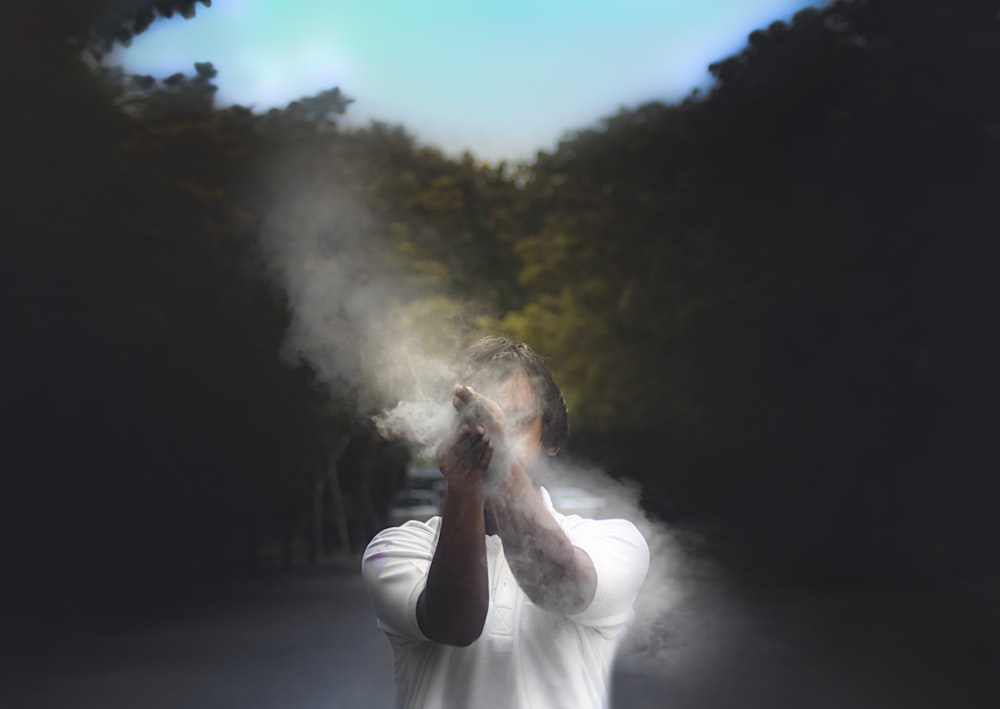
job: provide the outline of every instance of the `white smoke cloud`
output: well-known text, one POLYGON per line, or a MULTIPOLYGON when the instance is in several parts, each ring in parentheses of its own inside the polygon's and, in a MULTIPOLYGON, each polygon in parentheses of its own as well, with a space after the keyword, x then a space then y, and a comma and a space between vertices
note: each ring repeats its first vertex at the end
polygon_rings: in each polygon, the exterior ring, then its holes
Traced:
POLYGON ((335 400, 352 407, 360 417, 382 411, 375 419, 384 435, 423 443, 437 437, 453 415, 446 396, 454 382, 453 356, 466 343, 471 325, 480 309, 472 304, 458 303, 439 294, 403 261, 383 226, 354 204, 349 195, 330 190, 330 186, 294 189, 268 216, 261 231, 264 250, 275 276, 287 294, 292 319, 285 343, 284 357, 292 362, 302 361, 310 365, 335 400))
POLYGON ((641 487, 634 481, 614 478, 599 468, 581 460, 557 458, 539 474, 540 483, 552 492, 561 489, 581 489, 600 502, 600 507, 589 516, 597 518, 618 518, 632 521, 646 540, 650 553, 649 571, 634 605, 635 616, 618 656, 618 665, 634 673, 679 675, 697 671, 701 664, 714 658, 722 644, 721 629, 710 624, 719 608, 728 604, 724 571, 703 552, 704 540, 698 532, 671 526, 651 516, 641 505, 641 487))

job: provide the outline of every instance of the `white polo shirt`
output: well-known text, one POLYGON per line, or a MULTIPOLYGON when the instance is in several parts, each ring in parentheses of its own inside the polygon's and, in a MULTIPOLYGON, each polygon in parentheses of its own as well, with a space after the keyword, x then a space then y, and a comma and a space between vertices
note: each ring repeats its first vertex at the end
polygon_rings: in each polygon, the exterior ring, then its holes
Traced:
POLYGON ((369 544, 362 559, 363 574, 379 627, 388 635, 394 653, 398 708, 405 709, 597 709, 608 706, 609 683, 614 654, 633 614, 632 605, 648 570, 649 552, 645 540, 633 524, 623 519, 593 520, 554 512, 548 492, 542 489, 542 498, 573 545, 589 554, 598 576, 594 600, 581 612, 568 617, 538 608, 521 590, 507 564, 499 536, 487 536, 486 545, 491 602, 481 637, 466 648, 430 642, 417 626, 416 601, 423 590, 437 540, 440 516, 425 523, 413 521, 381 531, 369 544))

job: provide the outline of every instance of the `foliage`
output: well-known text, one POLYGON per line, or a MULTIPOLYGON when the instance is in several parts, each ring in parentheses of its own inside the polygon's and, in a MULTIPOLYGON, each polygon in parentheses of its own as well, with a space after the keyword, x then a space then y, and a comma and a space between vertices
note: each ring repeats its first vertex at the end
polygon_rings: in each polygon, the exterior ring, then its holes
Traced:
POLYGON ((981 553, 987 513, 976 501, 989 487, 996 459, 983 436, 985 420, 995 420, 997 337, 983 328, 997 308, 997 290, 986 264, 996 262, 997 95, 983 88, 997 81, 1000 28, 987 3, 840 2, 751 34, 745 50, 711 68, 718 80, 709 93, 670 107, 656 103, 625 111, 567 139, 533 165, 530 193, 547 208, 544 224, 518 242, 522 284, 532 291, 531 302, 503 319, 502 327, 552 355, 587 431, 647 431, 646 455, 632 457, 627 473, 661 488, 664 474, 694 507, 663 501, 664 509, 741 523, 749 539, 797 558, 796 565, 822 573, 832 551, 856 550, 853 563, 875 574, 885 549, 935 569, 981 553), (943 511, 939 495, 943 469, 952 471, 959 497, 943 511), (948 532, 923 525, 930 516, 947 519, 948 532), (672 468, 642 469, 657 458, 672 468))
MULTIPOLYGON (((421 146, 403 127, 380 124, 345 131, 338 122, 352 101, 336 87, 264 114, 214 106, 216 68, 208 62, 161 81, 90 66, 79 58, 85 46, 95 55, 145 28, 156 14, 192 13, 196 2, 65 3, 45 20, 17 4, 4 34, 6 166, 14 179, 0 197, 8 219, 0 268, 6 347, 0 358, 11 443, 5 453, 9 558, 28 592, 74 574, 104 593, 130 574, 152 589, 244 558, 268 534, 291 535, 307 517, 318 472, 339 451, 354 543, 363 542, 394 487, 401 452, 370 436, 357 392, 332 386, 322 371, 286 353, 297 312, 290 293, 276 285, 277 253, 308 237, 308 247, 290 266, 353 278, 349 285, 391 280, 398 316, 429 339, 446 339, 450 331, 498 330, 530 343, 550 360, 570 404, 574 449, 601 457, 616 474, 640 480, 648 508, 680 523, 722 524, 737 559, 762 560, 797 574, 987 571, 994 463, 989 425, 997 415, 997 181, 998 168, 1000 28, 987 1, 844 0, 752 33, 744 50, 712 67, 716 85, 679 103, 638 105, 573 134, 528 165, 486 164, 421 146), (287 203, 311 205, 271 230, 268 216, 287 203)), ((339 346, 335 366, 358 366, 370 353, 352 347, 347 299, 327 301, 326 338, 339 346)))

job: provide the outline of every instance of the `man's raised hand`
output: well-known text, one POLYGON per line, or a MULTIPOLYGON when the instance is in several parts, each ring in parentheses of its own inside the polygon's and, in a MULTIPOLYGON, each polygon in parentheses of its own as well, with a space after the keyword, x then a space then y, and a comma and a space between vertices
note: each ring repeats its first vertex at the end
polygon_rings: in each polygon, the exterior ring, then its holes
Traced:
POLYGON ((511 457, 506 438, 506 422, 504 412, 496 402, 478 392, 470 386, 460 384, 455 386, 452 402, 459 414, 462 422, 460 426, 468 426, 476 430, 482 429, 489 441, 492 466, 487 461, 488 472, 487 483, 495 483, 507 478, 511 462, 511 457))
POLYGON ((497 403, 479 393, 470 386, 460 384, 455 386, 452 402, 464 422, 471 426, 482 426, 496 439, 502 439, 505 432, 505 417, 503 411, 497 403))
POLYGON ((484 426, 472 426, 464 422, 439 445, 436 452, 438 465, 449 486, 449 490, 460 493, 466 492, 478 495, 482 494, 483 481, 492 459, 493 445, 484 426))

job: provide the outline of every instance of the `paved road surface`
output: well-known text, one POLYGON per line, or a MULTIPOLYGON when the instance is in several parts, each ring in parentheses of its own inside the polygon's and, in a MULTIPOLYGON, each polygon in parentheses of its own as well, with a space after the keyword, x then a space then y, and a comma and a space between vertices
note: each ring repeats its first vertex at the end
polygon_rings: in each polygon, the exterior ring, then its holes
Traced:
MULTIPOLYGON (((245 583, 224 600, 166 614, 53 635, 37 635, 4 650, 13 654, 3 659, 0 707, 7 709, 364 709, 392 706, 391 654, 386 639, 376 630, 355 559, 245 583)), ((966 596, 961 604, 926 594, 793 594, 717 605, 700 616, 678 619, 687 630, 619 665, 615 671, 614 709, 915 709, 922 707, 985 709, 1000 706, 1000 693, 993 684, 999 670, 996 593, 966 596)))
POLYGON ((123 624, 72 632, 61 638, 56 648, 40 637, 17 662, 19 676, 7 681, 0 691, 0 707, 11 709, 318 709, 389 707, 393 697, 391 652, 385 639, 373 626, 371 611, 355 561, 245 583, 220 602, 123 624))

